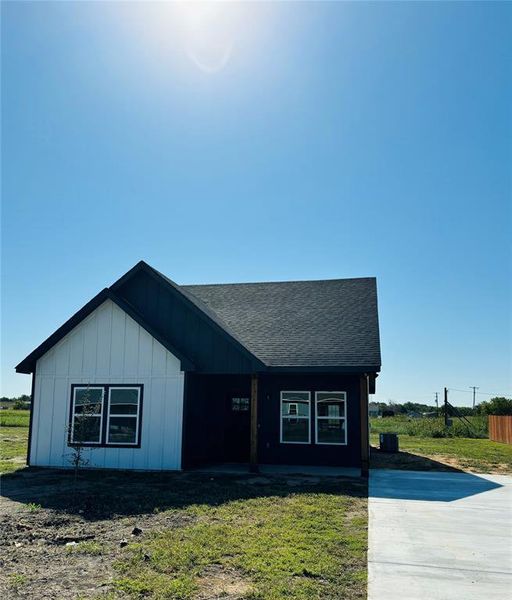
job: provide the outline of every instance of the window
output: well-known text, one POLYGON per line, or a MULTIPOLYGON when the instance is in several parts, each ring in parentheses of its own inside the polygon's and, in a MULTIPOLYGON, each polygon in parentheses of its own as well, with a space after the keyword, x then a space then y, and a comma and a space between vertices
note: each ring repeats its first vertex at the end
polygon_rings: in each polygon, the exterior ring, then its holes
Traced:
POLYGON ((240 398, 236 397, 238 398, 232 398, 232 403, 231 407, 233 412, 248 412, 249 410, 250 402, 249 398, 240 398))
POLYGON ((346 417, 346 392, 316 392, 315 397, 316 421, 316 444, 347 445, 346 417))
POLYGON ((73 391, 73 406, 70 437, 72 442, 87 444, 100 444, 101 440, 102 420, 104 397, 104 391, 103 387, 75 387, 73 391))
POLYGON ((281 434, 280 439, 281 443, 310 443, 310 392, 298 391, 299 392, 287 391, 281 392, 281 434))
POLYGON ((109 387, 108 410, 107 443, 115 445, 122 444, 137 444, 138 438, 139 409, 140 401, 140 388, 136 387, 109 387))
POLYGON ((130 385, 104 384, 87 386, 81 385, 71 385, 71 406, 69 443, 74 444, 106 446, 140 446, 140 429, 142 413, 142 399, 143 385, 130 385))

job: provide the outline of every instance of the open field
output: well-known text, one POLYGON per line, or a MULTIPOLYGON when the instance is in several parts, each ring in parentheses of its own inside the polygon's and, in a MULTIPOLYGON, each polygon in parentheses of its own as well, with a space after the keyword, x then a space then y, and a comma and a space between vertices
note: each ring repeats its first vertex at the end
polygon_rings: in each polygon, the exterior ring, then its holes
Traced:
MULTIPOLYGON (((397 468, 415 470, 445 470, 451 468, 483 473, 512 473, 512 445, 503 444, 485 439, 455 438, 431 438, 415 436, 399 435, 400 454, 390 454, 372 451, 372 467, 397 468)), ((377 448, 379 444, 378 434, 372 433, 371 438, 372 447, 377 448)))
POLYGON ((411 436, 418 436, 428 438, 463 437, 464 438, 488 438, 488 421, 487 416, 471 416, 466 418, 470 425, 463 420, 454 417, 452 426, 447 428, 444 423, 444 418, 413 418, 402 415, 398 415, 393 417, 375 418, 370 418, 370 428, 372 433, 389 432, 411 436))
POLYGON ((366 599, 367 485, 360 480, 295 476, 280 477, 244 476, 212 476, 195 473, 122 473, 91 471, 82 472, 75 490, 72 473, 52 470, 24 469, 3 477, 0 525, 0 546, 3 564, 0 576, 0 594, 2 598, 86 598, 265 599, 366 599))
POLYGON ((30 410, 20 410, 9 409, 5 410, 0 410, 0 427, 29 427, 30 410))
POLYGON ((28 427, 0 427, 0 473, 8 473, 24 467, 26 459, 28 431, 28 427))

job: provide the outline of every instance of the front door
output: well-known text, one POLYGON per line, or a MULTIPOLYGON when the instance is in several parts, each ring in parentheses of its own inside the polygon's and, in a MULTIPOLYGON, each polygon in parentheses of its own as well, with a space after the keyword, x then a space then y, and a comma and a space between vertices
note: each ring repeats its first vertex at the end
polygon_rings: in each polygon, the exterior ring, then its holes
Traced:
POLYGON ((228 462, 248 462, 250 453, 250 398, 248 394, 231 394, 226 398, 225 417, 225 460, 228 462))

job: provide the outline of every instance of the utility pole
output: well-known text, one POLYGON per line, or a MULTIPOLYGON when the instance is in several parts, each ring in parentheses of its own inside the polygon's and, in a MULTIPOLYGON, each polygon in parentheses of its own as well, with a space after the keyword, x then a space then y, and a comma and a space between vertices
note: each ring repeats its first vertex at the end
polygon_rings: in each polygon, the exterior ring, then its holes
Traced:
POLYGON ((469 386, 473 391, 473 409, 475 409, 475 408, 476 390, 480 388, 477 386, 469 386))
POLYGON ((438 394, 439 396, 438 392, 435 392, 435 396, 436 412, 437 416, 439 416, 439 411, 438 394))
POLYGON ((448 390, 445 386, 444 391, 444 419, 445 425, 447 428, 448 424, 448 390))

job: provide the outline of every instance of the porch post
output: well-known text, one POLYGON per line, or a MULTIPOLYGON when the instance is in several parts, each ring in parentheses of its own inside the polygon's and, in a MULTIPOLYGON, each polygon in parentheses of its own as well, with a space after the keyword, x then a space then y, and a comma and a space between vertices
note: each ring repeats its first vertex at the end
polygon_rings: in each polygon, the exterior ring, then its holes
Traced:
POLYGON ((363 373, 360 377, 360 412, 361 434, 361 473, 362 477, 368 478, 369 474, 369 423, 368 404, 369 398, 368 375, 363 373))
POLYGON ((258 394, 258 374, 252 374, 251 379, 251 398, 250 417, 251 421, 250 432, 250 471, 256 473, 259 471, 258 466, 258 394))

